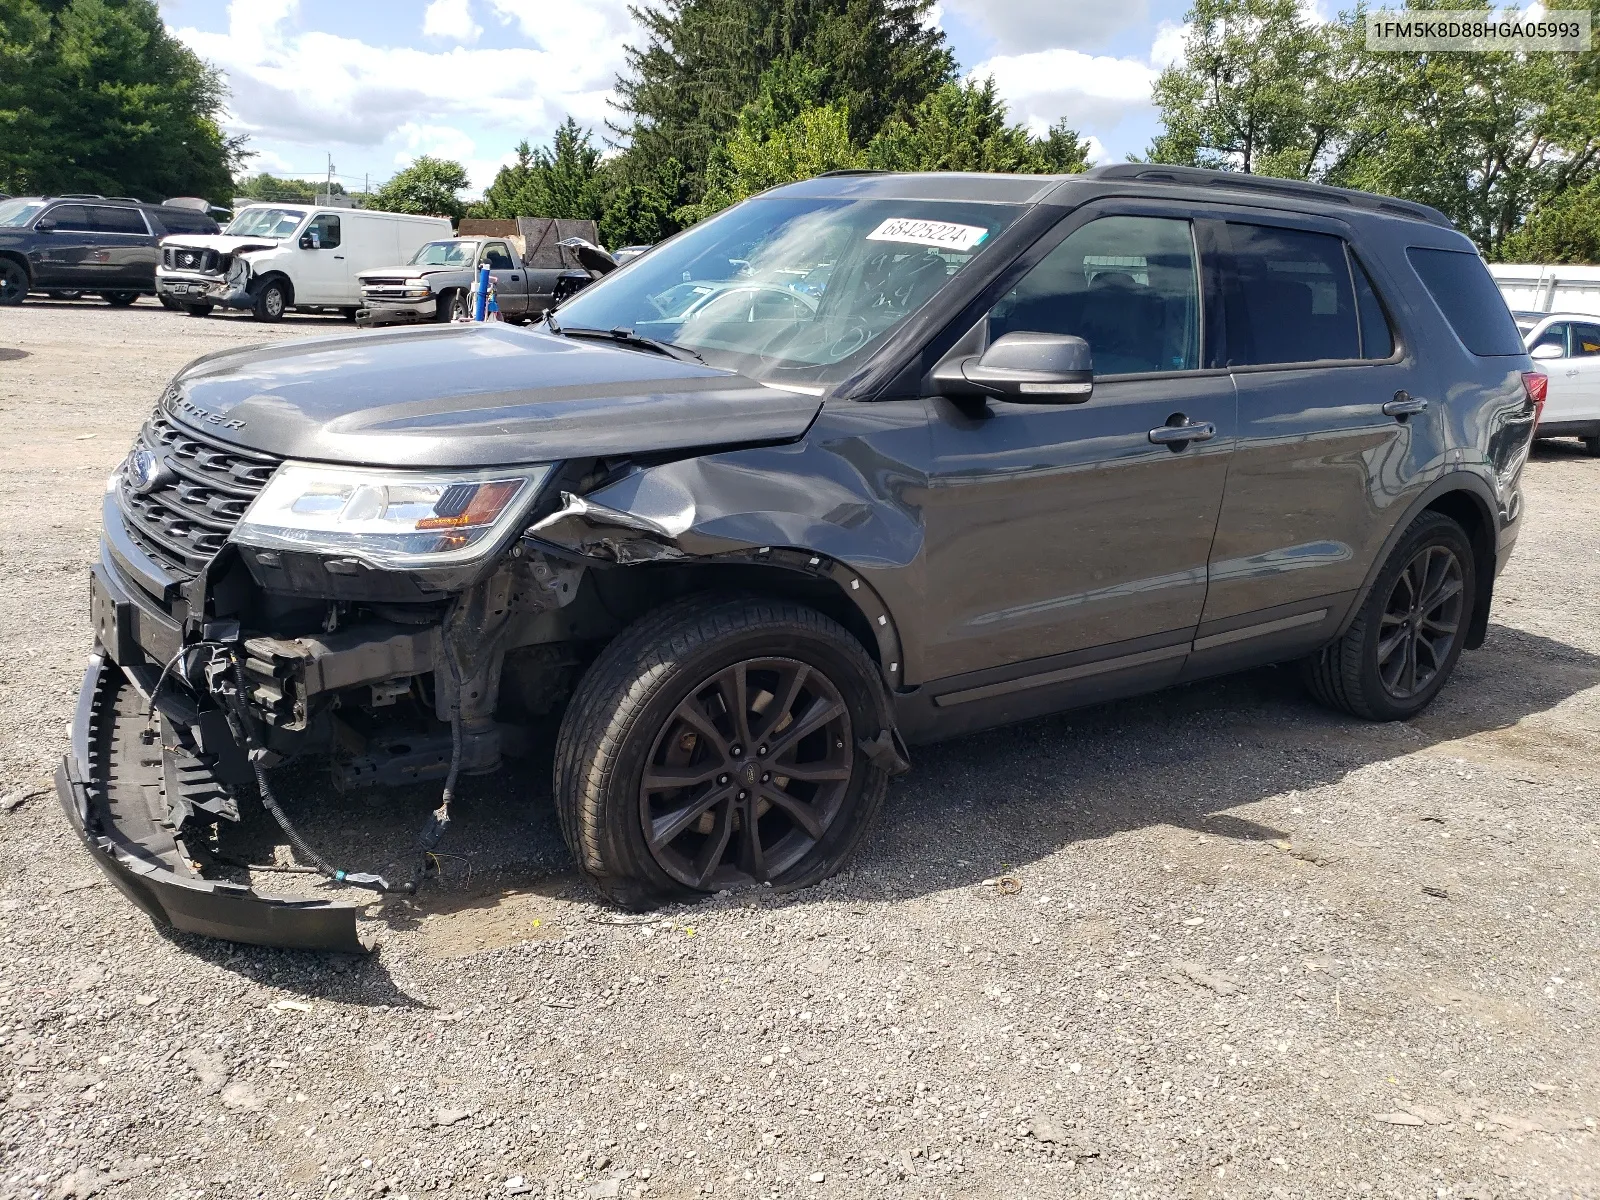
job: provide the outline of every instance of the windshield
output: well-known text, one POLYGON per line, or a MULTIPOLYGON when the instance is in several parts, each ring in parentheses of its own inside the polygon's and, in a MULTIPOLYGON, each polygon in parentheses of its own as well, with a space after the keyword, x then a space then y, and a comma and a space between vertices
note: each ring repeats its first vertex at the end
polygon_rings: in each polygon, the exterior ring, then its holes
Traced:
POLYGON ((476 243, 460 241, 440 241, 427 243, 420 247, 408 264, 413 265, 468 266, 472 264, 474 250, 476 243))
POLYGON ((240 212, 230 223, 224 231, 226 235, 277 238, 285 238, 291 235, 304 219, 305 211, 266 207, 251 207, 240 212))
POLYGON ((25 199, 0 200, 0 227, 19 227, 27 224, 45 207, 42 201, 25 199))
POLYGON ((1021 213, 1018 206, 974 202, 851 199, 778 196, 747 201, 661 245, 562 304, 556 319, 563 328, 622 329, 694 350, 708 363, 773 383, 826 384, 843 378, 896 327, 920 308, 1021 213))

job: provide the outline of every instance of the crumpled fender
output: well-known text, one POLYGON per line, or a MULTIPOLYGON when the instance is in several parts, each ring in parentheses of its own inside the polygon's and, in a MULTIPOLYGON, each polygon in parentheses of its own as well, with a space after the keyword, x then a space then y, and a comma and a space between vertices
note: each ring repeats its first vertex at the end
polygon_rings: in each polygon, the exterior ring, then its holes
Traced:
POLYGON ((832 577, 872 626, 889 683, 896 686, 903 673, 899 631, 889 606, 869 577, 902 575, 919 561, 923 530, 914 512, 882 496, 897 494, 880 479, 870 486, 861 468, 890 471, 894 464, 882 459, 859 465, 809 440, 801 443, 738 450, 640 468, 584 497, 564 493, 562 507, 533 526, 527 535, 573 554, 624 565, 671 561, 761 561, 832 577))

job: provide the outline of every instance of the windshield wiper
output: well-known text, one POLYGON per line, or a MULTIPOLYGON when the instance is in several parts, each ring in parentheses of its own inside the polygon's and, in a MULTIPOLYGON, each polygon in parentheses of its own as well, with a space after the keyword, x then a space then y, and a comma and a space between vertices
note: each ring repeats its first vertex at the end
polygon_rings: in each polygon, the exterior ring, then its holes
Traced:
POLYGON ((620 327, 609 330, 581 327, 569 327, 558 324, 552 315, 547 314, 547 322, 552 332, 562 336, 612 341, 619 344, 645 349, 682 361, 693 361, 703 364, 704 360, 698 353, 686 347, 637 334, 632 329, 620 327))

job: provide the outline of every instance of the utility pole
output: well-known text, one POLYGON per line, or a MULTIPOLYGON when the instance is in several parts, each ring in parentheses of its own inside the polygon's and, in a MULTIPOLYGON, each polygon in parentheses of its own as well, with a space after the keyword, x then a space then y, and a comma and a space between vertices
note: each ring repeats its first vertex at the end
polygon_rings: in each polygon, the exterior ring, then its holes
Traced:
POLYGON ((370 201, 370 172, 364 174, 362 200, 362 208, 370 201))
POLYGON ((327 181, 325 191, 325 198, 320 202, 326 204, 331 204, 331 186, 334 168, 331 157, 331 153, 328 154, 327 181))

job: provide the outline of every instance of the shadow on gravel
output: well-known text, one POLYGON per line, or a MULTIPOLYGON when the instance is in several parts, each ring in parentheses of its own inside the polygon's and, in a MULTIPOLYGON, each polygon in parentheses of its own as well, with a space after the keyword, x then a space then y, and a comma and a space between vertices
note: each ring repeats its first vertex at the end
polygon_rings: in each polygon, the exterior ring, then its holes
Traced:
POLYGON ((0 362, 9 361, 13 361, 25 358, 31 355, 29 351, 13 348, 0 347, 0 362))
MULTIPOLYGON (((962 886, 1032 863, 1071 843, 1105 839, 1124 831, 1163 824, 1241 841, 1277 841, 1288 834, 1230 811, 1276 794, 1331 783, 1364 766, 1474 735, 1525 736, 1531 770, 1554 753, 1546 725, 1517 723, 1600 683, 1600 656, 1507 626, 1492 625, 1486 647, 1463 656, 1455 678, 1426 714, 1409 723, 1371 724, 1331 713, 1308 699, 1293 668, 1268 668, 915 749, 912 771, 896 780, 879 827, 846 874, 827 888, 827 900, 887 901, 962 886)), ((461 952, 540 935, 495 927, 564 904, 596 901, 575 873, 550 804, 550 743, 496 775, 464 780, 434 873, 415 897, 377 897, 370 911, 392 934, 425 932, 429 917, 449 918, 461 952), (480 923, 488 941, 476 943, 470 925, 480 923)), ((415 839, 438 800, 438 784, 338 795, 323 765, 312 763, 286 767, 275 781, 287 812, 310 843, 342 869, 395 871, 415 862, 415 839)), ((241 947, 175 936, 191 953, 264 983, 356 1004, 415 1005, 389 978, 378 955, 364 961, 241 947)), ((286 839, 263 809, 250 802, 242 825, 225 831, 224 853, 240 862, 267 863, 286 839)), ((353 888, 335 892, 314 875, 255 875, 262 891, 364 900, 370 895, 353 888)), ((804 890, 782 898, 785 904, 807 904, 804 890)))
MULTIPOLYGON (((1600 683, 1600 655, 1496 623, 1484 648, 1463 656, 1454 678, 1427 712, 1408 723, 1373 724, 1331 713, 1308 698, 1293 667, 1267 668, 922 748, 913 753, 913 770, 897 781, 879 829, 842 883, 861 900, 897 898, 954 886, 971 885, 1066 846, 1158 824, 1239 840, 1275 841, 1288 834, 1229 813, 1269 796, 1331 783, 1362 767, 1474 735, 1493 736, 1535 768, 1566 751, 1548 728, 1518 729, 1518 723, 1600 683)), ((1571 753, 1592 754, 1588 745, 1570 747, 1571 753)))

